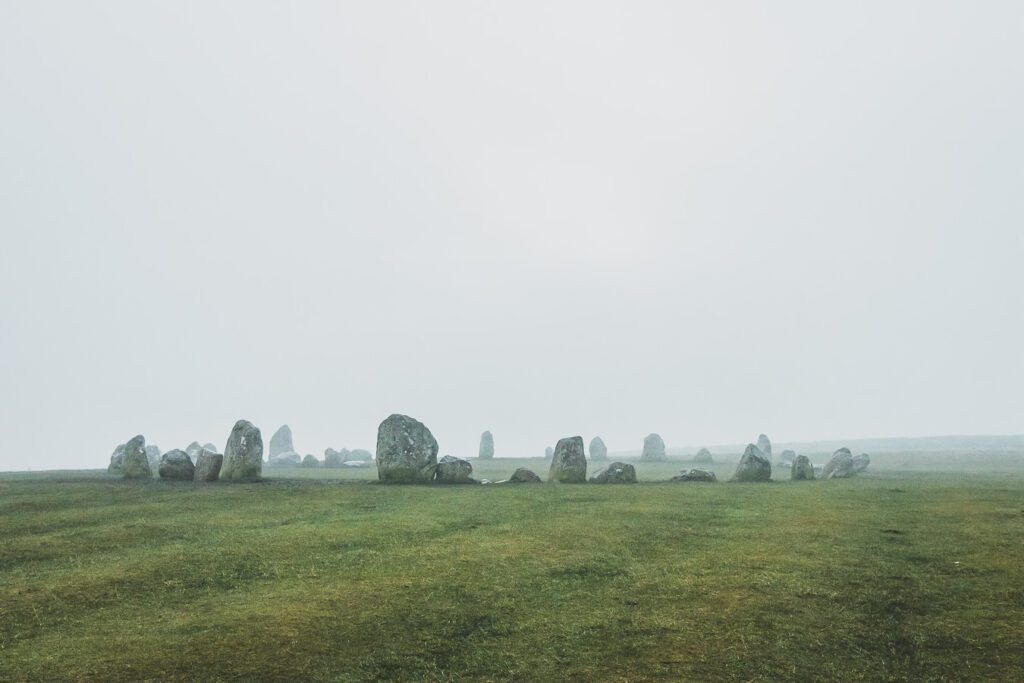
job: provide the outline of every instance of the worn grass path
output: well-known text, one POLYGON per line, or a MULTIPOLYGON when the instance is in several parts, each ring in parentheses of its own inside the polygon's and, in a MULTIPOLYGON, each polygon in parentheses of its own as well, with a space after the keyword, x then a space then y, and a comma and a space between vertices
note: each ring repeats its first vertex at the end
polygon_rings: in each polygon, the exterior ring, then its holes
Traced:
POLYGON ((1024 475, 1013 470, 996 475, 888 471, 850 481, 758 484, 642 483, 634 486, 404 487, 310 479, 243 485, 203 485, 125 482, 96 473, 0 476, 0 680, 299 680, 348 681, 381 680, 772 680, 1024 680, 1024 475))

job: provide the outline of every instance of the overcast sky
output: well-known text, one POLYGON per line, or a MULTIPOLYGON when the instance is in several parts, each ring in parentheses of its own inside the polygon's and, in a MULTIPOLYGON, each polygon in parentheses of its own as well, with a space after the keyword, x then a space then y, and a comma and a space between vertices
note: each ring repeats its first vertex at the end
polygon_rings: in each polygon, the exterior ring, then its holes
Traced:
POLYGON ((870 436, 1024 432, 1024 5, 1019 2, 331 2, 52 2, 0 1, 0 432, 0 469, 105 466, 114 447, 139 432, 166 451, 197 439, 223 445, 235 420, 247 417, 269 436, 281 423, 291 424, 299 452, 374 446, 377 424, 393 411, 412 415, 430 426, 444 454, 475 455, 481 430, 493 431, 498 456, 537 455, 563 435, 603 436, 612 451, 640 448, 644 435, 657 430, 671 446, 747 442, 764 430, 777 441, 870 436))

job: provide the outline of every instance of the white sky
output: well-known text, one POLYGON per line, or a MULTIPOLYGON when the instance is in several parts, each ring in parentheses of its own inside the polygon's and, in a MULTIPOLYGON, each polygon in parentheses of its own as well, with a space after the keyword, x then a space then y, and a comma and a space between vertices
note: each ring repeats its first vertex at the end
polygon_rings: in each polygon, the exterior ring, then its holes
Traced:
POLYGON ((236 418, 248 418, 269 434, 288 421, 302 453, 344 446, 374 448, 377 423, 393 411, 411 414, 431 427, 444 453, 475 455, 481 430, 493 431, 498 455, 537 455, 563 435, 601 435, 612 451, 641 447, 643 435, 657 430, 671 446, 748 441, 764 430, 777 441, 865 436, 1024 432, 1024 4, 1017 2, 308 2, 50 2, 3 0, 0 20, 0 469, 105 466, 112 448, 138 432, 167 451, 196 439, 223 445, 236 418))

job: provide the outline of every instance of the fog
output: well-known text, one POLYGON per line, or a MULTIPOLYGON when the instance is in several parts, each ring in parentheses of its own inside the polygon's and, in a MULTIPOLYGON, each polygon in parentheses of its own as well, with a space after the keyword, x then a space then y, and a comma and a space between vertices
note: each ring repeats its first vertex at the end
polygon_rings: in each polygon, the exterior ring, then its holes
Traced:
POLYGON ((0 3, 0 432, 0 470, 106 466, 113 447, 139 432, 165 450, 208 440, 222 447, 236 419, 250 419, 268 438, 281 423, 292 425, 297 451, 321 455, 325 447, 374 448, 377 424, 393 411, 410 414, 430 426, 444 453, 475 456, 482 430, 493 431, 497 456, 540 455, 562 435, 602 436, 610 451, 639 450, 646 433, 658 431, 669 446, 748 442, 764 431, 776 441, 943 434, 1024 433, 1024 268, 1024 13, 1019 2, 442 3, 34 2, 0 3))

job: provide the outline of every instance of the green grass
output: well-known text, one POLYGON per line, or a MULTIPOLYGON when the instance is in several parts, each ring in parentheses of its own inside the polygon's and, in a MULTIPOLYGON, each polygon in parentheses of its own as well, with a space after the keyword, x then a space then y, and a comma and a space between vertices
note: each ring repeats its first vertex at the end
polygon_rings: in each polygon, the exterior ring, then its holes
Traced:
MULTIPOLYGON (((846 481, 751 484, 642 483, 634 486, 404 487, 368 483, 376 470, 265 470, 267 483, 201 485, 120 481, 95 472, 0 475, 0 680, 411 680, 738 680, 992 680, 1024 680, 1024 457, 1018 454, 952 460, 892 454, 875 456, 870 475, 846 481)), ((479 477, 504 478, 520 463, 546 474, 541 460, 475 463, 479 477)), ((638 465, 641 479, 664 479, 683 464, 638 465)), ((732 466, 717 464, 719 478, 727 478, 732 466)))

